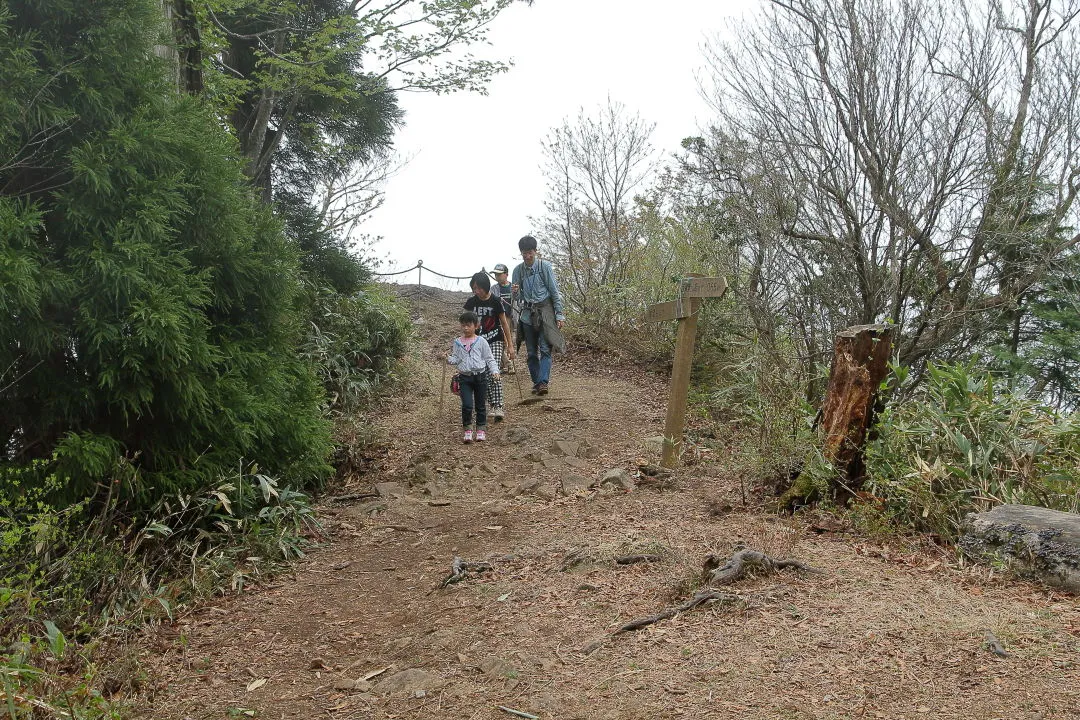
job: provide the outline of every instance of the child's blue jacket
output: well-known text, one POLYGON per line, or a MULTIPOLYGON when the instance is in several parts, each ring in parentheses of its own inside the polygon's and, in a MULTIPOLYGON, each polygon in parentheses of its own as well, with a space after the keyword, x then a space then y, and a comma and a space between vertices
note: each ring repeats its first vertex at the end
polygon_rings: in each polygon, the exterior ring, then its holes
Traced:
POLYGON ((449 364, 456 365, 459 373, 468 374, 481 374, 486 370, 494 374, 499 374, 499 367, 491 351, 490 346, 483 337, 478 336, 467 351, 460 338, 456 338, 453 343, 451 355, 448 359, 449 364))

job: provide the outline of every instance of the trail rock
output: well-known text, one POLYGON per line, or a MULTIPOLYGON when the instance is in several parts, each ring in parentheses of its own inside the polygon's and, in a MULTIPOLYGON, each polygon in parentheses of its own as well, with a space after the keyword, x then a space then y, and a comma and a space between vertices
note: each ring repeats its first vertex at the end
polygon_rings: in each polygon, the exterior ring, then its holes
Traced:
POLYGON ((539 463, 543 461, 546 457, 543 452, 537 451, 531 451, 526 454, 524 458, 532 462, 539 463))
POLYGON ((341 691, 345 691, 368 692, 374 687, 372 683, 361 679, 342 679, 337 681, 333 685, 333 689, 341 691))
POLYGON ((509 662, 501 658, 492 656, 484 660, 479 667, 482 672, 488 676, 510 678, 516 677, 518 673, 514 666, 509 662))
POLYGON ((404 497, 405 492, 400 484, 395 482, 384 482, 380 483, 376 483, 375 488, 380 497, 385 498, 400 497, 404 497))
POLYGON ((372 500, 357 505, 347 509, 346 514, 357 517, 364 516, 372 516, 384 511, 388 508, 385 500, 372 500))
POLYGON ((514 493, 516 495, 528 494, 534 491, 541 483, 543 479, 537 478, 527 478, 519 483, 514 493))
POLYGON ((440 628, 431 633, 428 640, 433 647, 442 649, 446 649, 453 645, 456 640, 454 632, 447 628, 440 628))
POLYGON ((587 461, 577 457, 567 457, 563 458, 564 462, 568 465, 580 469, 587 469, 591 466, 587 461))
POLYGON ((421 484, 432 479, 432 469, 427 464, 419 464, 412 467, 409 471, 409 476, 410 484, 421 484))
POLYGON ((562 492, 566 495, 571 496, 589 491, 590 484, 588 479, 579 475, 573 474, 562 477, 561 484, 562 492))
POLYGON ((559 457, 553 457, 549 456, 543 458, 542 463, 546 469, 559 469, 566 466, 563 458, 559 457))
POLYGON ((958 546, 966 556, 986 562, 1003 562, 1013 571, 1024 576, 1037 578, 1075 593, 1080 593, 1080 514, 1058 511, 1029 505, 1001 505, 988 512, 968 514, 964 522, 958 546))
POLYGON ((535 488, 531 493, 538 498, 545 500, 553 500, 556 496, 556 489, 554 485, 546 483, 544 483, 535 488))
POLYGON ((600 457, 601 453, 600 449, 596 447, 586 447, 583 453, 583 457, 587 459, 596 459, 600 457))
POLYGON ((662 435, 652 436, 653 437, 646 438, 645 443, 647 450, 660 455, 663 451, 664 438, 662 435))
POLYGON ((418 691, 432 691, 445 686, 448 682, 440 676, 415 668, 411 668, 394 674, 386 678, 377 684, 374 689, 378 694, 387 694, 401 692, 414 693, 418 691))
POLYGON ((633 491, 636 487, 634 479, 630 476, 629 472, 622 468, 616 468, 607 471, 602 477, 599 484, 602 486, 609 485, 627 491, 633 491))
POLYGON ((507 443, 514 444, 520 444, 530 439, 531 435, 528 430, 522 427, 511 427, 506 432, 504 436, 507 443))
POLYGON ((582 443, 578 441, 561 440, 557 439, 552 444, 550 450, 555 456, 572 457, 577 457, 581 451, 582 443))

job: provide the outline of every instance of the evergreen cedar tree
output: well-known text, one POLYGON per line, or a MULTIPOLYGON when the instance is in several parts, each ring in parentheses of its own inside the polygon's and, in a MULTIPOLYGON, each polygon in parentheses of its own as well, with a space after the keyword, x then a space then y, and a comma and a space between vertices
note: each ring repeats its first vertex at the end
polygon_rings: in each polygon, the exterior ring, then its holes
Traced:
POLYGON ((66 500, 91 496, 101 482, 123 477, 118 493, 135 499, 218 484, 247 460, 290 485, 309 487, 329 474, 330 428, 320 409, 324 397, 313 370, 297 353, 303 330, 298 252, 267 209, 250 192, 234 142, 205 102, 176 94, 165 63, 152 54, 150 28, 162 24, 157 0, 107 0, 87 13, 84 0, 52 0, 48 2, 13 2, 0 9, 0 54, 6 74, 0 97, 0 402, 0 480, 41 460, 64 482, 66 500))

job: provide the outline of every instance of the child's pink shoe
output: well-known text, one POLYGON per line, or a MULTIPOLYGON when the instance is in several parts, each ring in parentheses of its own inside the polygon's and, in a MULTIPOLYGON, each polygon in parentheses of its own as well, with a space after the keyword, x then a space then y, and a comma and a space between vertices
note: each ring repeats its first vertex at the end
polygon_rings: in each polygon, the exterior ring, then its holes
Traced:
POLYGON ((476 433, 476 438, 475 438, 477 442, 484 441, 486 440, 486 432, 483 430, 478 430, 476 433))
POLYGON ((473 430, 467 430, 464 432, 463 441, 465 443, 469 443, 473 442, 473 430))

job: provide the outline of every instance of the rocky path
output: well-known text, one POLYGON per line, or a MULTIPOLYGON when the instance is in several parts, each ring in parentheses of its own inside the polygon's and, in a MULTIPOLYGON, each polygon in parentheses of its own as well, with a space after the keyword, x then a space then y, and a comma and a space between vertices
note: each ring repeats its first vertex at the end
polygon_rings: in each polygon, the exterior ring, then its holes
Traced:
POLYGON ((514 377, 508 377, 509 415, 484 444, 463 446, 458 439, 456 398, 442 393, 442 366, 433 358, 454 333, 449 304, 426 305, 420 329, 428 344, 407 396, 389 404, 380 420, 391 439, 389 453, 357 492, 377 488, 381 496, 322 508, 331 541, 314 550, 293 575, 246 595, 205 607, 180 622, 166 641, 146 644, 141 660, 157 690, 142 716, 165 719, 235 718, 582 718, 1080 718, 1080 612, 1074 599, 957 564, 950 553, 888 549, 849 534, 812 532, 809 523, 738 508, 721 458, 699 460, 662 483, 635 472, 650 452, 644 439, 660 433, 665 392, 663 380, 578 357, 557 360, 552 393, 541 402, 522 405, 514 377), (742 581, 731 589, 746 598, 739 606, 698 609, 631 634, 611 635, 622 623, 657 612, 692 595, 706 554, 729 555, 741 543, 825 569, 824 575, 781 574, 742 581), (493 566, 442 589, 455 556, 493 566), (987 627, 1008 646, 1010 658, 998 658, 980 647, 987 627), (615 556, 655 554, 654 562, 618 565, 615 556), (619 468, 626 474, 599 485, 606 473, 619 468))

